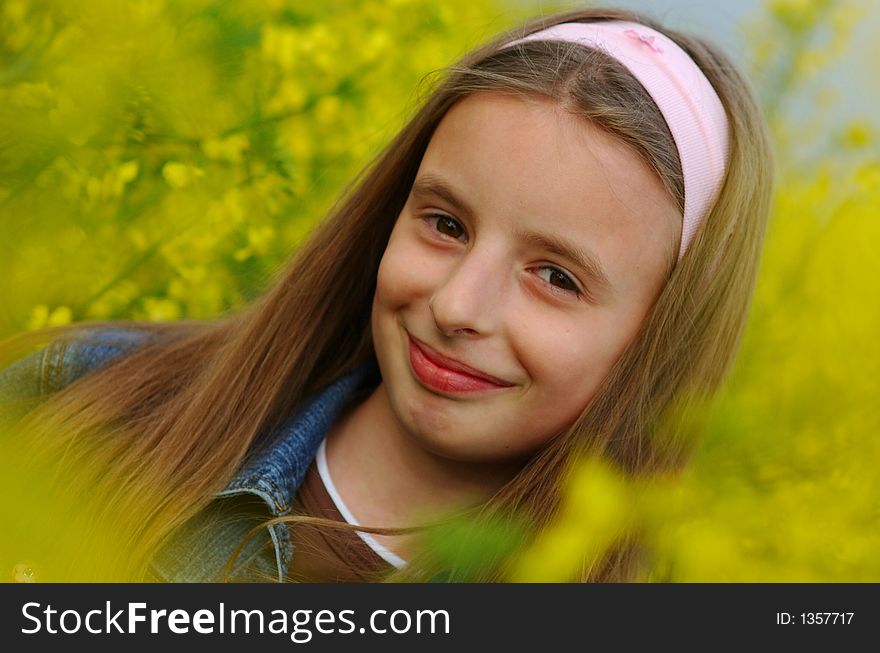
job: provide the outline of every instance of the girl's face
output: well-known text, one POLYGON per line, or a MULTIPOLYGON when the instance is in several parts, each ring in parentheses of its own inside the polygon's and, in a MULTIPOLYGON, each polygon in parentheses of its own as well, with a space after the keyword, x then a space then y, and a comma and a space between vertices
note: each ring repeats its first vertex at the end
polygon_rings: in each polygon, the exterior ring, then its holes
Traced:
POLYGON ((681 217, 671 197, 650 167, 633 151, 583 119, 572 116, 547 99, 526 100, 493 93, 479 93, 462 99, 446 114, 433 135, 380 264, 372 312, 373 339, 393 420, 425 449, 446 458, 475 462, 498 462, 530 454, 575 422, 632 338, 664 285, 667 269, 677 251, 681 217), (481 372, 482 378, 453 369, 481 372))

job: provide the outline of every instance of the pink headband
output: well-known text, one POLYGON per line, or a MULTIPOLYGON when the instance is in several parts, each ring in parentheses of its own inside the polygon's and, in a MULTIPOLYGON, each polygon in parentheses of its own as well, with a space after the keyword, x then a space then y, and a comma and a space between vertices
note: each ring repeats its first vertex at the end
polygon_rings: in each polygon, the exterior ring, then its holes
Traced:
POLYGON ((726 168, 728 153, 728 123, 724 108, 710 83, 694 61, 672 40, 652 28, 636 23, 621 21, 598 21, 600 22, 558 24, 508 43, 504 47, 531 40, 558 40, 576 42, 603 51, 624 65, 641 84, 657 104, 671 132, 677 147, 683 172, 685 194, 681 242, 678 258, 682 257, 699 225, 716 199, 726 168))

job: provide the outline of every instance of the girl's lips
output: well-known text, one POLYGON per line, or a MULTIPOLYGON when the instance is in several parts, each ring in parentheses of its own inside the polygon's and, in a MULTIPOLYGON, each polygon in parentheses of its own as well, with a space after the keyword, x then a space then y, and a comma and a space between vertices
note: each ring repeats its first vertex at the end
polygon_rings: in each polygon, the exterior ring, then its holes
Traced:
MULTIPOLYGON (((437 359, 439 355, 409 336, 409 347, 410 361, 415 374, 423 384, 438 390, 449 392, 475 392, 504 389, 513 385, 499 380, 497 382, 470 374, 459 369, 454 369, 443 364, 437 359)), ((458 363, 448 362, 449 365, 465 366, 458 363)), ((444 357, 443 363, 451 360, 444 357)))

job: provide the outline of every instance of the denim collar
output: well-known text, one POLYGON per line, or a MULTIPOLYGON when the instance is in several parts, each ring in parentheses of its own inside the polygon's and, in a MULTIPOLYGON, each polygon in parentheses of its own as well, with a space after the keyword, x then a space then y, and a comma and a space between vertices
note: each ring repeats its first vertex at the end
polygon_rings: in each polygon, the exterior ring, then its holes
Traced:
MULTIPOLYGON (((283 423, 270 440, 271 444, 239 471, 221 492, 217 494, 213 504, 176 532, 153 560, 152 565, 160 580, 176 582, 212 582, 218 580, 230 556, 251 528, 266 520, 289 514, 297 491, 327 432, 345 408, 356 390, 378 383, 381 378, 376 360, 371 358, 305 402, 301 408, 283 423), (262 509, 250 519, 230 520, 228 511, 219 507, 224 499, 245 499, 250 496, 259 498, 268 510, 262 509)), ((266 550, 264 538, 254 537, 246 542, 229 577, 230 581, 276 578, 278 582, 284 582, 294 551, 288 526, 282 523, 267 527, 273 548, 266 550)))
POLYGON ((238 472, 218 496, 227 496, 242 492, 249 492, 263 499, 274 517, 283 516, 291 510, 295 493, 301 484, 322 440, 346 406, 351 395, 378 372, 378 365, 372 360, 356 368, 305 403, 303 407, 284 423, 269 442, 275 442, 238 472))

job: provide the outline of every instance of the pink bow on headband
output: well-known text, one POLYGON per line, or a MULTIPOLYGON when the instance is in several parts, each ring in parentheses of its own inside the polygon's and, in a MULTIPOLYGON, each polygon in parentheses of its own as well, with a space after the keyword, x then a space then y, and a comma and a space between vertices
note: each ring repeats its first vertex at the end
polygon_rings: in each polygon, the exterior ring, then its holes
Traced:
POLYGON ((641 34, 632 29, 628 29, 623 33, 628 36, 639 40, 649 46, 653 50, 658 53, 662 53, 663 49, 654 43, 655 37, 652 35, 641 34))

